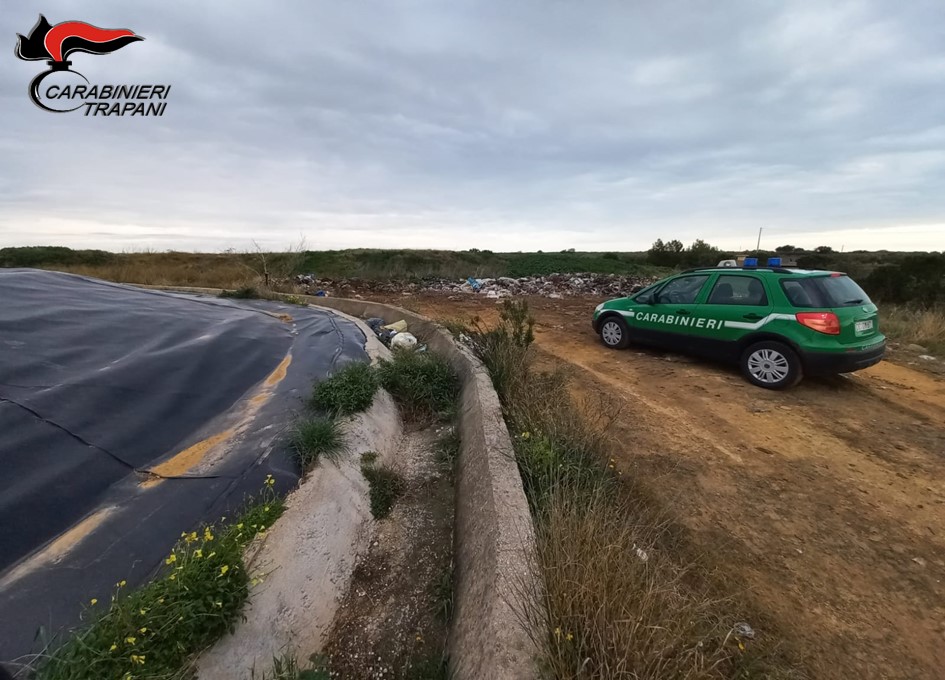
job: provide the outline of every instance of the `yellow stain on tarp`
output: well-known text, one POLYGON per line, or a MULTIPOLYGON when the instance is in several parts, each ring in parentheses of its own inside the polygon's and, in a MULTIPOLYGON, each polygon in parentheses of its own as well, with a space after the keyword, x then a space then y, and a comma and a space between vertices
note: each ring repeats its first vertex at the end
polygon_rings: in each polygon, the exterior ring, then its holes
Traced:
POLYGON ((181 451, 162 463, 147 470, 153 476, 143 481, 138 485, 144 488, 151 488, 161 483, 165 478, 184 475, 205 460, 210 453, 242 429, 255 415, 259 409, 272 395, 276 386, 286 377, 288 368, 292 360, 292 354, 288 354, 265 380, 258 391, 245 402, 238 424, 202 440, 181 451))
POLYGON ((59 562, 62 558, 95 529, 99 527, 110 514, 114 511, 116 507, 106 507, 96 511, 57 537, 43 548, 26 559, 10 571, 0 582, 0 589, 5 588, 40 565, 59 562))

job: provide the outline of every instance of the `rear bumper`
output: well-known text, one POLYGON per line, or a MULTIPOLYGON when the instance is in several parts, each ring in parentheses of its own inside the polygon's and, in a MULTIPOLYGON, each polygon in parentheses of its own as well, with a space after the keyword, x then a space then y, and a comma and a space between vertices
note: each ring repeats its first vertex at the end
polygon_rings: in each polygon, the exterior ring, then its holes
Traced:
POLYGON ((874 365, 882 360, 886 349, 886 344, 884 340, 881 344, 863 350, 840 352, 801 352, 801 358, 804 364, 805 372, 810 375, 821 375, 853 372, 874 365))

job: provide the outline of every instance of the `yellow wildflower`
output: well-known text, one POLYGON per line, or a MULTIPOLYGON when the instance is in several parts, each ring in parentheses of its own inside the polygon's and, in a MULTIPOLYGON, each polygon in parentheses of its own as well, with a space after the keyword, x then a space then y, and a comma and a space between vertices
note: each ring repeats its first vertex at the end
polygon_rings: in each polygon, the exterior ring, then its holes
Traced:
POLYGON ((226 574, 229 570, 229 566, 228 565, 225 565, 221 566, 220 571, 221 576, 226 574))
POLYGON ((117 644, 112 644, 110 647, 109 651, 112 652, 114 652, 117 648, 117 644))
POLYGON ((96 605, 98 601, 97 598, 93 598, 89 601, 92 606, 96 605))
POLYGON ((573 639, 573 634, 570 632, 568 632, 566 636, 566 638, 568 641, 572 641, 573 639))
POLYGON ((121 588, 126 586, 126 582, 125 580, 121 580, 117 585, 117 587, 121 588))
POLYGON ((242 530, 244 525, 242 524, 244 523, 238 523, 236 526, 236 527, 238 530, 242 530))
POLYGON ((147 632, 148 628, 146 627, 141 627, 138 632, 141 634, 145 634, 147 632))
POLYGON ((554 634, 556 638, 560 640, 561 635, 561 631, 560 627, 556 627, 554 631, 554 634))
POLYGON ((196 532, 194 531, 187 535, 186 539, 185 539, 187 543, 191 543, 196 541, 198 537, 196 532))
POLYGON ((194 554, 195 558, 202 558, 202 549, 197 549, 194 554))
POLYGON ((531 437, 530 432, 526 431, 521 434, 522 439, 527 440, 531 437))
POLYGON ((131 661, 135 664, 142 665, 145 663, 145 655, 136 655, 134 654, 130 656, 131 661))
POLYGON ((210 527, 206 527, 204 531, 204 535, 203 537, 205 541, 212 541, 214 537, 209 528, 210 527))
POLYGON ((172 573, 169 577, 169 580, 175 580, 176 578, 176 574, 172 573))
POLYGON ((125 638, 125 642, 128 644, 133 645, 136 643, 136 638, 132 636, 130 636, 125 638))
POLYGON ((173 553, 165 560, 165 564, 169 565, 170 564, 174 563, 177 559, 175 553, 173 553))

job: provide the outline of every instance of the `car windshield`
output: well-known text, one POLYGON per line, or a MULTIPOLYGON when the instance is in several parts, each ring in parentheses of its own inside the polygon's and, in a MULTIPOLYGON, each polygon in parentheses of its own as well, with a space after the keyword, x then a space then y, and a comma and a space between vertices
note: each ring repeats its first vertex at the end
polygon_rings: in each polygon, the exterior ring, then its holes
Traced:
POLYGON ((793 306, 809 308, 823 308, 853 306, 872 303, 867 294, 850 277, 843 275, 831 275, 819 277, 787 279, 781 281, 782 288, 793 306))

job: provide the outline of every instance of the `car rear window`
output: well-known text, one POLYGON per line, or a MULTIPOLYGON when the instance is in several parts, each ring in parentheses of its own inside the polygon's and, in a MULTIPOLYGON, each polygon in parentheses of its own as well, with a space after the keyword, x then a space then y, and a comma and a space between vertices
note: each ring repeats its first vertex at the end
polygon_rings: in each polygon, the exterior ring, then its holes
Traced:
POLYGON ((781 285, 788 299, 794 307, 805 308, 823 308, 853 306, 872 303, 867 294, 850 277, 843 275, 830 275, 821 277, 787 279, 781 280, 781 285))

